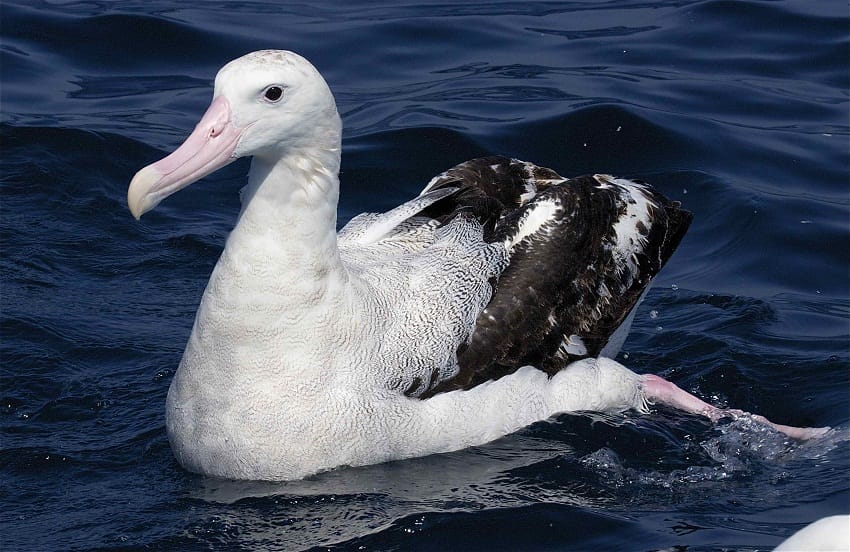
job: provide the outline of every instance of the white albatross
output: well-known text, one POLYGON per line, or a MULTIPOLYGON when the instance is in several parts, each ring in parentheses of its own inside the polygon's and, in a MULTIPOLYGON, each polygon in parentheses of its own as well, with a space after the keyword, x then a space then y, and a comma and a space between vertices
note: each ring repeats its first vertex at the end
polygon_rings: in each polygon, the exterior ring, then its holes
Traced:
MULTIPOLYGON (((361 214, 336 234, 342 124, 331 91, 315 67, 292 52, 267 50, 248 54, 225 65, 216 76, 212 103, 188 139, 171 155, 137 172, 128 189, 128 206, 136 219, 171 194, 240 157, 253 156, 241 212, 205 290, 185 352, 169 389, 166 408, 167 433, 177 461, 189 471, 231 479, 289 480, 345 465, 361 465, 455 450, 487 442, 560 412, 643 410, 655 401, 713 418, 741 413, 719 410, 655 375, 637 375, 611 359, 624 340, 636 303, 681 240, 691 215, 646 185, 601 174, 565 180, 552 170, 498 156, 466 162, 433 179, 418 197, 384 214, 361 214)), ((782 426, 762 421, 801 440, 822 431, 782 426)))

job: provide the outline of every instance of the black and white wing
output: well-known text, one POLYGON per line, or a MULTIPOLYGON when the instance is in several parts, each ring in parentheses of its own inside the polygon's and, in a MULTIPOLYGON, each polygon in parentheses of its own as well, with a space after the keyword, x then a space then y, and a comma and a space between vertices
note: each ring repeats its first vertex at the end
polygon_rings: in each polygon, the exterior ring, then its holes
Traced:
POLYGON ((430 206, 423 213, 444 223, 460 213, 472 213, 483 224, 485 242, 503 242, 509 251, 510 265, 495 279, 492 300, 478 316, 471 338, 457 350, 459 372, 449 380, 435 381, 422 397, 456 389, 467 389, 479 383, 506 375, 525 365, 532 365, 552 374, 579 358, 599 356, 612 341, 623 338, 617 331, 623 325, 649 285, 677 247, 692 220, 691 214, 642 182, 597 175, 566 179, 551 170, 521 161, 500 157, 488 157, 465 162, 433 179, 422 193, 431 193, 441 188, 461 188, 458 192, 430 206))

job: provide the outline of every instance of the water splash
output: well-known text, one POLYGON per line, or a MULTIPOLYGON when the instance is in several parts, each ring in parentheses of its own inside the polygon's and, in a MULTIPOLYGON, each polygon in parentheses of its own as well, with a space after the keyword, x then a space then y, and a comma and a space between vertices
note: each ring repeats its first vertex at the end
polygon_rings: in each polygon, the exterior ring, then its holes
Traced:
POLYGON ((713 435, 699 443, 699 447, 716 465, 696 465, 670 471, 650 470, 629 467, 613 449, 605 447, 583 457, 578 461, 584 468, 599 474, 605 483, 620 487, 637 484, 645 486, 678 489, 694 483, 717 481, 746 477, 765 464, 783 464, 791 461, 804 459, 811 460, 820 458, 841 444, 850 441, 850 428, 844 426, 831 429, 822 436, 805 442, 796 441, 760 422, 751 416, 745 415, 722 421, 716 426, 713 435))

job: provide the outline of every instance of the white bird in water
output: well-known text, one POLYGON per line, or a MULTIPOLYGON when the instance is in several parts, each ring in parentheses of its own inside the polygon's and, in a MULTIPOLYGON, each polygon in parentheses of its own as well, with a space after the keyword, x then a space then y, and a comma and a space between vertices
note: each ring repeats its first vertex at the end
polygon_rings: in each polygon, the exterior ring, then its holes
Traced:
MULTIPOLYGON (((603 175, 566 179, 551 170, 500 156, 468 161, 434 178, 419 196, 384 214, 361 214, 336 233, 342 125, 331 90, 309 61, 291 52, 267 50, 248 54, 225 65, 216 77, 212 103, 188 139, 171 155, 139 171, 130 184, 127 203, 137 219, 171 194, 240 157, 253 157, 238 219, 204 293, 185 352, 169 389, 166 408, 167 433, 176 458, 187 470, 232 479, 288 480, 347 465, 363 465, 454 450, 487 442, 560 412, 645 410, 648 403, 661 403, 714 419, 743 412, 719 410, 655 375, 638 375, 612 360, 626 336, 636 304, 686 232, 692 216, 645 184, 603 175)), ((782 426, 760 420, 799 440, 820 434, 823 430, 782 426)))

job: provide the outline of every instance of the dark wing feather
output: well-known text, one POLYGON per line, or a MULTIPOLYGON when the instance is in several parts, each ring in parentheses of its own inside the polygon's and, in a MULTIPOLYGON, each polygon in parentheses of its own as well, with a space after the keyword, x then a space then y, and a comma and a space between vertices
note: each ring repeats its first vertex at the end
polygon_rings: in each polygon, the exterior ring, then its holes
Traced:
POLYGON ((493 298, 479 317, 469 341, 458 349, 459 372, 451 379, 433 383, 422 397, 456 389, 464 389, 511 373, 521 366, 533 365, 552 375, 576 359, 598 355, 638 302, 650 282, 674 252, 691 222, 691 214, 644 184, 600 175, 564 179, 552 170, 504 157, 487 157, 466 162, 433 179, 426 191, 448 186, 460 187, 462 191, 431 207, 424 213, 445 222, 460 212, 472 213, 484 224, 486 241, 503 241, 510 245, 510 264, 494 283, 493 298))
POLYGON ((539 192, 553 185, 563 183, 565 179, 552 170, 529 163, 500 156, 473 159, 456 166, 431 180, 423 193, 447 187, 458 187, 462 189, 456 196, 453 202, 444 202, 423 213, 445 223, 460 212, 469 212, 483 224, 485 240, 489 242, 497 241, 494 234, 497 223, 507 215, 511 214, 539 192))

